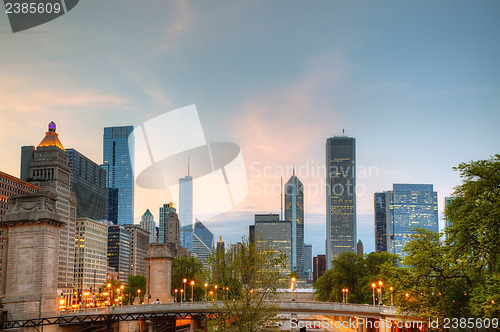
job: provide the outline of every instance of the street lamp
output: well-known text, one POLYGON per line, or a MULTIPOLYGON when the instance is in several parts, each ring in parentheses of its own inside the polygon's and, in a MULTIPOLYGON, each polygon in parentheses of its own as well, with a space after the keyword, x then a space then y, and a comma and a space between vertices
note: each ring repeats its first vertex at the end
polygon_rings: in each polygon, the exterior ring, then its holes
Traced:
POLYGON ((208 284, 206 281, 204 285, 205 289, 205 301, 207 301, 207 292, 208 284))
POLYGON ((174 302, 177 302, 178 300, 177 296, 178 292, 178 289, 175 289, 174 291, 175 293, 174 302))
POLYGON ((371 285, 373 292, 373 305, 375 305, 375 291, 376 285, 377 284, 373 283, 371 285))
POLYGON ((379 300, 379 305, 382 305, 382 293, 383 283, 380 279, 380 281, 378 281, 378 286, 379 286, 378 290, 379 300))
POLYGON ((181 295, 180 293, 181 302, 183 302, 184 292, 184 291, 182 288, 180 291, 181 295))
POLYGON ((348 303, 348 291, 350 291, 346 288, 343 288, 342 290, 343 296, 343 300, 342 298, 343 303, 348 303))
POLYGON ((216 285, 214 286, 215 292, 215 301, 217 301, 217 291, 218 285, 216 285))
POLYGON ((183 280, 183 287, 184 285, 183 291, 184 295, 182 296, 184 296, 183 301, 187 300, 185 298, 185 291, 187 280, 185 277, 183 280))
POLYGON ((190 282, 192 290, 191 295, 191 302, 194 302, 194 287, 195 281, 193 280, 190 282))
POLYGON ((394 305, 393 300, 393 293, 394 289, 392 286, 389 288, 391 295, 391 306, 392 306, 394 305))
POLYGON ((295 299, 294 293, 295 287, 296 278, 294 277, 291 278, 291 283, 292 297, 292 301, 296 300, 295 299))

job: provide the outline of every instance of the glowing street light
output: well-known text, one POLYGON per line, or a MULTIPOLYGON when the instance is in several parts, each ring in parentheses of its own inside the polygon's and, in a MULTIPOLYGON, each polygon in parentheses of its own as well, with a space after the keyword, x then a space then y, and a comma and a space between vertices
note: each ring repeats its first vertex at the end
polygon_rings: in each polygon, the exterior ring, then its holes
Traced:
POLYGON ((371 285, 373 292, 373 305, 375 305, 375 291, 376 285, 377 284, 373 283, 371 285))
POLYGON ((181 301, 182 302, 183 302, 184 292, 184 291, 182 288, 180 291, 181 295, 180 293, 181 301))
POLYGON ((391 295, 391 306, 392 306, 394 305, 393 300, 393 293, 394 289, 392 286, 389 288, 391 295))
POLYGON ((208 284, 206 281, 204 285, 205 289, 205 302, 207 299, 207 292, 208 284))
POLYGON ((217 301, 217 293, 218 285, 216 285, 214 286, 215 292, 215 301, 217 301))
POLYGON ((292 297, 292 301, 296 300, 295 299, 294 292, 295 294, 295 286, 296 278, 294 277, 291 278, 291 283, 292 297))
POLYGON ((185 295, 185 291, 187 280, 185 277, 183 280, 183 287, 184 285, 183 291, 184 295, 182 296, 184 296, 183 301, 184 301, 186 300, 185 295))
POLYGON ((174 302, 177 302, 178 300, 177 296, 178 292, 178 289, 175 289, 174 291, 175 293, 174 302))
POLYGON ((377 291, 378 291, 379 299, 379 305, 382 305, 382 293, 383 283, 380 279, 380 281, 378 281, 378 285, 379 287, 377 291))
POLYGON ((194 287, 195 281, 193 280, 190 282, 192 290, 191 295, 191 302, 194 302, 194 287))

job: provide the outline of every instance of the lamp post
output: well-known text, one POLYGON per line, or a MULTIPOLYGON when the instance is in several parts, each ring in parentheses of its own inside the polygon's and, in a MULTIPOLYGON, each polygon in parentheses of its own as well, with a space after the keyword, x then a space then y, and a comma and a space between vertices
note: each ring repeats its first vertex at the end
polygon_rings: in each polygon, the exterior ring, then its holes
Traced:
POLYGON ((296 278, 294 277, 291 278, 291 283, 292 297, 292 301, 295 301, 294 290, 295 292, 295 286, 296 278))
POLYGON ((207 292, 208 284, 206 281, 204 285, 205 289, 205 297, 204 295, 205 301, 209 300, 207 298, 207 292))
POLYGON ((378 284, 379 287, 377 291, 378 291, 379 303, 379 305, 382 305, 382 292, 383 282, 381 281, 379 281, 378 284))
POLYGON ((180 295, 181 301, 179 302, 183 302, 184 292, 184 290, 182 289, 180 289, 180 295))
POLYGON ((215 292, 215 301, 217 301, 217 291, 218 285, 216 285, 214 286, 215 292))
POLYGON ((185 277, 183 280, 183 291, 184 295, 182 296, 184 296, 183 301, 184 301, 186 300, 185 295, 185 293, 186 289, 185 291, 187 280, 185 277))
POLYGON ((390 290, 391 300, 391 306, 394 306, 393 299, 393 293, 394 289, 392 286, 388 289, 390 290))
POLYGON ((137 294, 139 298, 139 305, 141 302, 141 298, 140 297, 141 291, 139 288, 137 291, 138 294, 137 294))
POLYGON ((194 302, 194 287, 195 281, 193 280, 190 282, 192 290, 191 295, 191 302, 194 302))
POLYGON ((373 292, 373 305, 375 305, 375 291, 376 285, 377 284, 373 283, 371 285, 373 292))
POLYGON ((345 290, 343 287, 341 291, 342 291, 342 303, 345 303, 345 290))
POLYGON ((175 295, 174 298, 174 302, 178 302, 178 298, 177 297, 178 293, 178 289, 175 289, 174 291, 175 295))

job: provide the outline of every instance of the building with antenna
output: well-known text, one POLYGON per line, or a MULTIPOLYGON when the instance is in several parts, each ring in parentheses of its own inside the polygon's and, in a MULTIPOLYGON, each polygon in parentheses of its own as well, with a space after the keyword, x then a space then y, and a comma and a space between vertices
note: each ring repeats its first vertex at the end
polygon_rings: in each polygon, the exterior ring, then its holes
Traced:
POLYGON ((188 158, 188 175, 183 178, 179 178, 179 220, 181 229, 180 230, 180 245, 190 251, 194 250, 193 249, 193 180, 190 174, 190 163, 188 158))

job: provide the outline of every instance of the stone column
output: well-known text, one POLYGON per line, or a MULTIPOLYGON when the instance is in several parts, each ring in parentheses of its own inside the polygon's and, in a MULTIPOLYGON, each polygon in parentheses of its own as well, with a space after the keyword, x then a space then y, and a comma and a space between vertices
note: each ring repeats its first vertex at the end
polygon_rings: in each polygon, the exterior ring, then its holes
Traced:
POLYGON ((60 239, 60 229, 65 223, 61 221, 56 209, 56 194, 41 190, 34 194, 13 197, 10 201, 9 211, 5 215, 0 225, 2 232, 6 234, 6 261, 1 272, 2 286, 2 293, 6 296, 3 300, 5 308, 14 319, 25 319, 58 315, 59 304, 59 294, 57 294, 58 266, 60 239))
POLYGON ((147 268, 146 275, 147 283, 146 296, 150 296, 149 303, 153 303, 158 300, 162 303, 168 303, 173 302, 171 294, 171 279, 172 261, 175 256, 175 250, 170 243, 160 244, 150 244, 148 248, 148 253, 146 259, 147 268))

